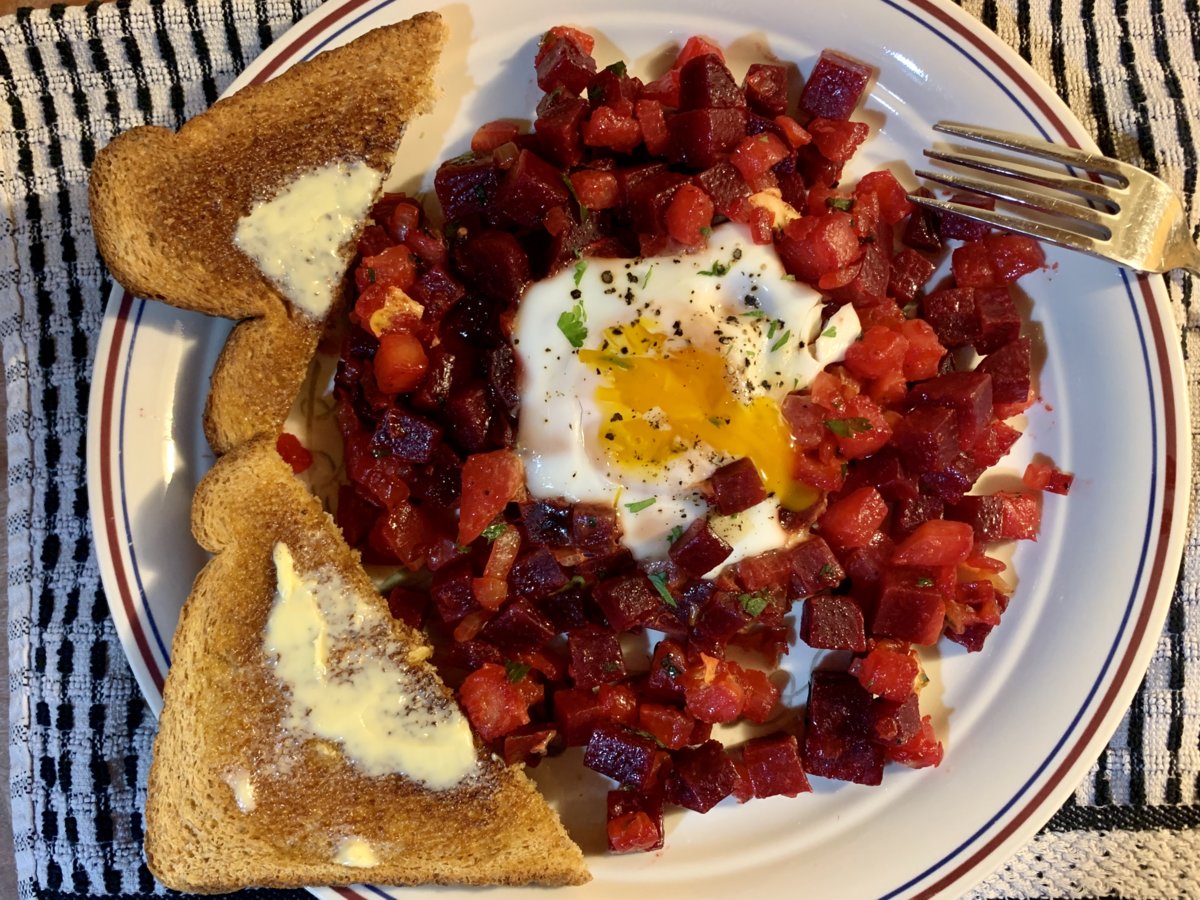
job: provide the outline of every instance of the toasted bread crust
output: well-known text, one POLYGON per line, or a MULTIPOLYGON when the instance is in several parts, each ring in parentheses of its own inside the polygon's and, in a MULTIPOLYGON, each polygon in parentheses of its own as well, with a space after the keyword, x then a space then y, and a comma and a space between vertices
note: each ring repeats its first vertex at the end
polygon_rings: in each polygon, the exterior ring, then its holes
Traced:
MULTIPOLYGON (((200 483, 193 508, 193 531, 201 544, 216 554, 197 578, 177 628, 149 782, 145 843, 150 869, 167 887, 209 894, 253 885, 283 887, 348 883, 577 884, 589 879, 581 853, 523 772, 480 750, 480 776, 452 790, 437 793, 400 776, 370 777, 361 774, 336 745, 287 733, 282 727, 286 698, 263 649, 264 625, 276 593, 272 551, 277 540, 288 544, 301 570, 334 567, 348 583, 377 597, 354 551, 345 544, 335 523, 276 453, 269 439, 257 439, 228 453, 200 483), (379 855, 379 865, 368 869, 341 866, 333 860, 337 840, 351 835, 368 841, 379 855), (251 811, 239 809, 229 778, 236 771, 250 774, 257 799, 251 811)), ((451 696, 428 662, 409 663, 423 690, 451 696)), ((394 631, 403 651, 426 645, 421 634, 395 620, 394 631)))
MULTIPOLYGON (((438 13, 425 13, 369 32, 351 43, 291 67, 272 81, 244 88, 185 124, 177 133, 150 125, 123 132, 98 154, 91 173, 89 201, 97 246, 116 279, 133 293, 197 312, 240 320, 261 320, 258 326, 238 325, 218 362, 205 415, 205 434, 218 454, 254 436, 277 431, 293 401, 319 337, 321 324, 297 311, 233 243, 237 223, 257 200, 270 199, 300 174, 337 162, 363 161, 386 176, 409 120, 433 106, 433 75, 445 38, 445 27, 438 13)), ((348 262, 354 242, 343 248, 348 262)))

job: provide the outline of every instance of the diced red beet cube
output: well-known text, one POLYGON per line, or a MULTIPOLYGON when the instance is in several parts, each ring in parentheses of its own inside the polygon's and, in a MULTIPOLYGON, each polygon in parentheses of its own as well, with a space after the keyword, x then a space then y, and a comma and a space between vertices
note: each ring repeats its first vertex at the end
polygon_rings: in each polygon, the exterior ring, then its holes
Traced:
POLYGON ((696 177, 697 182, 711 198, 717 212, 731 219, 738 219, 746 205, 751 192, 739 170, 728 161, 722 161, 700 173, 696 177))
POLYGON ((388 455, 400 462, 413 463, 429 462, 442 437, 442 429, 432 421, 391 406, 384 412, 371 439, 371 452, 381 455, 388 455))
POLYGON ((628 75, 625 71, 610 66, 597 72, 587 87, 589 105, 594 109, 602 105, 608 106, 622 114, 632 110, 642 88, 641 81, 628 75))
POLYGON ((741 560, 736 567, 736 578, 740 587, 749 592, 768 590, 772 588, 786 589, 790 583, 792 568, 790 551, 780 549, 769 551, 741 560))
POLYGON ((562 591, 548 596, 537 602, 538 607, 560 634, 587 624, 589 620, 589 594, 582 588, 574 588, 568 587, 562 591))
POLYGON ((995 626, 999 624, 1002 613, 1006 610, 1009 600, 1007 595, 996 590, 990 581, 958 583, 954 604, 948 604, 947 621, 944 633, 947 638, 963 646, 971 653, 981 650, 987 637, 995 626))
POLYGON ((746 134, 746 110, 738 108, 722 108, 718 109, 699 109, 680 112, 668 117, 667 124, 671 139, 670 150, 670 160, 697 171, 709 168, 726 158, 746 134))
POLYGON ((869 694, 895 702, 901 702, 914 693, 914 683, 920 671, 918 660, 908 645, 898 641, 872 639, 869 642, 869 653, 853 660, 848 670, 869 694))
POLYGON ((868 136, 869 129, 865 123, 844 121, 827 118, 815 118, 805 126, 812 138, 811 148, 815 148, 824 159, 837 163, 844 163, 849 161, 868 136))
POLYGON ((489 298, 501 304, 515 304, 530 280, 530 268, 528 254, 514 235, 498 229, 485 229, 472 233, 466 242, 459 260, 464 273, 479 286, 479 291, 489 298))
POLYGON ((662 762, 656 742, 627 727, 610 722, 599 722, 595 727, 585 749, 583 760, 585 766, 622 784, 649 789, 662 762))
POLYGON ((919 572, 895 569, 885 573, 883 586, 872 622, 872 634, 908 641, 915 644, 932 645, 936 642, 942 631, 945 615, 945 598, 932 578, 919 572))
POLYGON ((778 732, 773 734, 751 739, 743 745, 742 756, 753 790, 753 796, 760 798, 779 795, 793 797, 812 790, 800 760, 798 741, 794 735, 778 732))
POLYGON ((582 138, 582 128, 590 109, 588 101, 564 91, 548 94, 538 108, 533 128, 539 139, 540 151, 551 161, 565 168, 573 167, 583 161, 585 154, 582 138))
POLYGON ((734 766, 719 741, 709 740, 695 747, 689 747, 676 751, 672 755, 674 765, 668 776, 666 784, 666 799, 675 804, 700 813, 706 812, 732 793, 737 778, 734 766))
POLYGON ((987 235, 983 243, 996 276, 997 283, 1004 285, 1012 284, 1025 274, 1045 266, 1045 257, 1041 244, 1036 240, 1027 236, 1008 233, 987 235))
POLYGON ((958 447, 965 452, 973 449, 992 419, 993 394, 991 376, 985 372, 973 371, 948 372, 915 385, 908 394, 907 401, 911 406, 937 406, 953 409, 957 417, 958 447))
POLYGON ((535 607, 527 600, 519 599, 508 604, 487 622, 479 633, 479 638, 494 644, 502 650, 512 653, 540 648, 556 634, 553 624, 535 607))
POLYGON ((572 506, 571 519, 572 544, 589 555, 604 556, 617 551, 621 530, 616 512, 610 505, 594 503, 582 503, 572 506))
POLYGON ((940 497, 922 494, 915 497, 898 500, 894 506, 891 526, 893 536, 898 540, 905 538, 923 523, 942 518, 944 511, 945 503, 940 497))
POLYGON ((552 553, 547 548, 535 548, 517 559, 510 570, 509 579, 513 594, 531 600, 536 601, 555 593, 565 587, 569 581, 569 577, 552 553))
POLYGON ((1022 433, 1003 421, 993 421, 972 451, 972 455, 981 466, 988 467, 994 465, 1006 456, 1022 433))
POLYGON ((431 600, 426 592, 411 589, 398 585, 391 590, 387 597, 389 612, 394 618, 404 622, 411 627, 417 629, 421 628, 425 613, 431 600))
POLYGON ((697 651, 719 656, 723 655, 725 647, 731 637, 751 623, 752 617, 735 592, 718 591, 699 613, 699 617, 689 639, 689 649, 693 652, 697 651))
POLYGON ((666 211, 675 193, 681 185, 690 182, 689 178, 681 173, 664 170, 650 172, 629 183, 627 204, 634 228, 640 233, 653 234, 666 232, 666 211))
POLYGON ((603 715, 603 707, 601 702, 593 691, 574 688, 555 690, 553 699, 555 722, 567 746, 582 746, 588 743, 595 727, 603 715))
POLYGON ((504 737, 502 758, 507 766, 522 763, 534 765, 549 753, 550 744, 557 735, 557 730, 551 726, 540 723, 533 723, 519 727, 504 737))
POLYGON ((503 211, 504 215, 516 225, 531 228, 541 225, 547 212, 554 207, 569 203, 570 195, 559 170, 530 150, 521 150, 515 162, 505 175, 497 190, 493 208, 503 211))
POLYGON ((486 385, 480 380, 459 388, 453 388, 446 402, 445 415, 450 427, 449 436, 457 447, 465 453, 473 453, 496 449, 489 441, 489 436, 495 414, 486 385))
POLYGON ((851 216, 847 213, 836 210, 791 221, 775 244, 785 268, 789 273, 810 284, 815 284, 821 276, 847 267, 862 255, 862 246, 854 230, 851 216))
POLYGON ((897 454, 889 448, 885 449, 865 459, 857 461, 846 482, 844 489, 846 493, 864 485, 874 486, 884 498, 893 503, 915 497, 919 492, 917 481, 906 471, 897 454))
POLYGON ((1001 500, 1001 520, 1000 535, 1002 539, 1023 539, 1036 540, 1040 519, 1039 499, 1036 495, 1023 493, 1001 492, 997 494, 1001 500))
POLYGON ((670 639, 664 639, 655 646, 643 693, 647 698, 668 701, 682 701, 684 697, 683 677, 687 669, 687 659, 682 644, 670 639))
POLYGON ((720 515, 730 515, 741 512, 765 500, 767 494, 757 467, 748 456, 719 467, 710 477, 714 498, 714 503, 720 515))
MULTIPOLYGON (((984 223, 975 221, 953 213, 941 212, 939 226, 940 234, 943 239, 958 239, 964 241, 977 241, 983 239, 991 230, 990 226, 984 223)), ((954 194, 949 198, 950 202, 980 209, 993 210, 995 206, 995 199, 976 194, 954 194)))
MULTIPOLYGON (((942 245, 940 236, 938 216, 935 212, 922 206, 914 205, 914 209, 905 222, 902 238, 903 243, 909 247, 921 250, 933 251, 940 250, 942 245)), ((933 197, 932 192, 922 186, 913 192, 916 196, 933 197)))
POLYGON ((890 269, 887 251, 877 244, 867 244, 857 264, 857 270, 853 278, 847 283, 834 289, 831 294, 835 300, 849 302, 859 308, 883 302, 888 288, 890 269))
POLYGON ((920 732, 902 745, 887 748, 888 759, 913 768, 921 768, 939 765, 943 757, 943 747, 932 726, 931 716, 922 716, 920 732))
POLYGON ((922 317, 933 327, 941 344, 950 349, 969 345, 979 338, 979 320, 974 287, 956 287, 935 291, 925 296, 921 302, 922 317))
POLYGON ((680 109, 691 110, 717 108, 742 108, 746 106, 746 99, 722 59, 715 54, 705 54, 688 60, 680 69, 680 109))
POLYGON ((563 503, 555 501, 535 500, 520 503, 520 514, 526 537, 532 543, 539 546, 558 547, 570 546, 572 536, 570 507, 563 503))
POLYGON ((455 625, 468 614, 481 608, 476 599, 471 584, 473 576, 469 559, 462 560, 443 567, 433 573, 430 593, 436 610, 442 621, 448 625, 455 625))
POLYGON ((792 596, 802 598, 836 586, 845 578, 846 574, 833 551, 822 537, 814 535, 791 550, 790 556, 791 574, 790 584, 792 596))
POLYGON ((996 495, 973 495, 964 497, 945 506, 945 518, 970 524, 979 542, 990 542, 1002 539, 1002 517, 1003 503, 1002 498, 996 495))
POLYGON ((944 468, 952 462, 959 452, 957 417, 956 411, 943 407, 925 406, 915 408, 901 418, 894 426, 892 444, 906 468, 914 472, 936 471, 944 468))
POLYGON ((660 791, 615 790, 607 793, 607 824, 608 850, 617 853, 648 851, 662 848, 664 840, 663 813, 663 799, 660 791))
POLYGON ((800 627, 800 637, 811 647, 822 649, 862 651, 867 648, 862 610, 849 596, 820 593, 809 597, 803 604, 800 627))
POLYGON ((806 727, 802 748, 803 768, 809 774, 875 786, 881 783, 884 758, 883 749, 873 739, 871 710, 872 696, 851 676, 841 672, 818 671, 813 673, 806 713, 806 727))
POLYGON ((682 570, 693 577, 701 577, 723 562, 732 552, 731 546, 711 530, 707 517, 695 519, 688 527, 672 544, 669 550, 670 559, 682 570))
POLYGON ((548 93, 560 88, 581 95, 595 75, 596 65, 590 53, 574 41, 566 37, 550 36, 539 50, 536 63, 537 82, 540 89, 548 93))
POLYGON ((644 574, 639 574, 607 580, 596 585, 593 592, 593 597, 611 626, 618 632, 625 632, 652 619, 664 604, 663 600, 644 574))
POLYGON ((916 298, 934 272, 935 266, 927 257, 911 248, 903 248, 891 258, 888 286, 888 293, 902 304, 910 303, 916 298))
POLYGON ((959 453, 951 462, 941 469, 924 472, 919 480, 923 490, 936 496, 948 503, 954 502, 970 491, 984 471, 984 467, 978 462, 972 454, 959 453))
POLYGON ((588 689, 607 683, 619 681, 625 674, 625 664, 618 636, 612 629, 590 624, 571 631, 568 636, 568 645, 570 656, 569 673, 577 687, 588 689))
POLYGON ((435 175, 435 191, 447 221, 456 222, 465 220, 483 213, 491 207, 499 185, 500 173, 489 156, 478 156, 468 154, 441 163, 435 175))
POLYGON ((757 114, 771 118, 784 114, 787 110, 788 90, 788 76, 786 67, 776 64, 755 63, 750 65, 743 82, 743 89, 748 106, 757 114))
POLYGON ((1028 338, 1019 338, 994 351, 983 359, 976 368, 976 372, 984 372, 992 376, 993 384, 993 397, 995 404, 1023 402, 1028 398, 1031 384, 1031 369, 1030 342, 1028 338))
POLYGON ((973 288, 990 287, 996 284, 995 275, 985 247, 981 242, 970 242, 956 248, 952 255, 952 272, 956 286, 964 288, 973 288))
POLYGON ((871 67, 831 49, 825 49, 821 54, 806 82, 799 100, 799 108, 811 116, 819 116, 832 119, 848 119, 858 104, 872 73, 871 67))
POLYGON ((975 296, 978 324, 978 334, 974 341, 974 348, 980 355, 986 355, 1017 339, 1020 335, 1021 317, 1014 304, 1008 287, 1001 286, 996 287, 976 289, 975 296))
POLYGON ((921 730, 921 719, 918 696, 913 692, 900 702, 879 698, 872 703, 872 728, 875 739, 880 743, 894 746, 906 743, 921 730))

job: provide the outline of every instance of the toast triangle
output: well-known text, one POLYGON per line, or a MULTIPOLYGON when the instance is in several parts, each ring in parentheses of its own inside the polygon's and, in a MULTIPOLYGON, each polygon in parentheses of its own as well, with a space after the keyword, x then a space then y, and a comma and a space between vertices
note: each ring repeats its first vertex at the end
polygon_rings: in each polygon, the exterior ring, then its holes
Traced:
MULTIPOLYGON (((330 884, 578 884, 590 879, 581 853, 523 771, 506 765, 476 743, 477 774, 449 790, 435 791, 397 774, 366 776, 336 743, 295 732, 287 723, 288 695, 264 648, 264 630, 276 595, 275 544, 286 543, 300 572, 335 571, 352 590, 387 609, 333 520, 277 453, 269 439, 255 439, 223 456, 199 484, 193 504, 193 529, 198 541, 215 555, 197 577, 176 631, 149 781, 145 846, 151 871, 170 889, 215 894, 248 886, 289 887, 330 884), (367 869, 338 863, 339 845, 348 839, 367 843, 378 861, 367 869)), ((387 615, 393 643, 422 694, 453 704, 453 697, 424 658, 426 643, 421 634, 387 615)))
MULTIPOLYGON (((89 203, 97 247, 116 280, 135 295, 238 321, 214 371, 203 423, 211 447, 219 454, 256 435, 277 432, 297 393, 322 331, 322 321, 295 308, 234 243, 237 222, 259 201, 270 200, 301 175, 335 163, 363 162, 386 178, 409 120, 433 107, 435 70, 447 34, 441 16, 431 12, 373 30, 351 42, 291 67, 272 80, 244 88, 187 122, 177 133, 158 126, 139 126, 121 134, 97 154, 90 177, 89 203)), ((348 266, 355 242, 351 239, 340 248, 348 266)))

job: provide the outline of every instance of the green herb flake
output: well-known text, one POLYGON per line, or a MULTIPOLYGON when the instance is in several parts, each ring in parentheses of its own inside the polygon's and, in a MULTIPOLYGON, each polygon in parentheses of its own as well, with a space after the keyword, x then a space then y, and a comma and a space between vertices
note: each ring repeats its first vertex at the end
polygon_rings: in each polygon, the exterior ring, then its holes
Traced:
POLYGON ((701 235, 706 238, 711 236, 712 232, 712 228, 708 226, 701 226, 700 231, 701 235))
POLYGON ((675 679, 682 673, 681 670, 675 663, 670 656, 664 655, 661 661, 660 666, 670 679, 675 679))
POLYGON ((575 264, 573 280, 576 287, 579 287, 583 276, 588 266, 587 261, 581 259, 575 264))
POLYGON ((642 511, 652 506, 656 503, 656 497, 652 497, 630 503, 624 504, 626 509, 630 512, 635 513, 642 511))
POLYGON ((774 338, 780 324, 780 320, 772 320, 769 325, 767 336, 768 340, 774 338))
POLYGON ((557 320, 557 326, 572 347, 577 349, 581 347, 588 334, 588 330, 585 324, 586 314, 582 303, 576 303, 570 311, 562 313, 557 320))
POLYGON ((852 417, 850 418, 825 420, 825 424, 834 435, 840 438, 849 438, 857 434, 872 431, 874 427, 868 419, 860 417, 852 417))
POLYGON ((712 416, 708 418, 709 423, 718 428, 722 426, 723 421, 720 417, 712 416))
MULTIPOLYGON (((576 193, 573 183, 570 178, 569 174, 564 172, 562 175, 562 181, 567 188, 571 196, 579 207, 581 224, 587 224, 589 217, 589 208, 580 201, 576 193)), ((581 273, 577 265, 576 270, 576 285, 578 286, 581 273)))
POLYGON ((836 326, 831 326, 821 333, 820 337, 823 337, 832 339, 837 337, 837 330, 836 326))
POLYGON ((760 309, 753 309, 742 313, 742 316, 755 319, 765 317, 765 312, 760 309))
POLYGON ((797 281, 795 275, 788 273, 781 276, 781 280, 791 282, 797 281))
POLYGON ((837 570, 833 564, 827 563, 820 568, 818 575, 822 581, 829 582, 837 578, 837 570))
POLYGON ((749 616, 756 617, 762 613, 768 604, 768 598, 758 591, 754 593, 746 593, 740 594, 738 599, 744 610, 749 616))
POLYGON ((682 535, 684 531, 683 527, 680 525, 675 525, 670 530, 667 539, 669 543, 673 545, 682 535))
POLYGON ((780 349, 787 344, 791 336, 790 330, 786 331, 771 345, 770 349, 772 352, 780 349))
POLYGON ((367 267, 367 277, 369 282, 373 284, 376 283, 376 270, 372 267, 367 267))
POLYGON ((487 540, 489 544, 493 542, 506 531, 508 527, 507 523, 501 522, 497 522, 488 526, 482 533, 487 540))
POLYGON ((642 284, 643 290, 649 285, 652 274, 654 270, 654 266, 650 266, 647 271, 644 277, 642 284))
POLYGON ((922 576, 922 577, 917 578, 915 583, 917 587, 925 588, 934 586, 934 582, 932 578, 922 576))
POLYGON ((731 267, 731 264, 722 263, 718 261, 714 261, 710 270, 699 270, 698 274, 706 276, 719 277, 726 275, 731 267))
POLYGON ((672 608, 677 608, 678 604, 667 587, 666 580, 666 575, 662 573, 650 573, 647 577, 665 603, 672 608))
POLYGON ((850 212, 855 207, 855 201, 853 198, 827 197, 826 204, 829 208, 845 212, 850 212))
POLYGON ((606 70, 613 73, 618 76, 622 76, 626 74, 627 69, 625 61, 620 60, 607 66, 606 70))
POLYGON ((614 354, 601 354, 600 361, 624 370, 628 370, 632 368, 632 362, 614 354))
POLYGON ((511 683, 516 683, 522 680, 530 670, 530 665, 521 663, 510 660, 506 660, 504 664, 508 681, 511 683))

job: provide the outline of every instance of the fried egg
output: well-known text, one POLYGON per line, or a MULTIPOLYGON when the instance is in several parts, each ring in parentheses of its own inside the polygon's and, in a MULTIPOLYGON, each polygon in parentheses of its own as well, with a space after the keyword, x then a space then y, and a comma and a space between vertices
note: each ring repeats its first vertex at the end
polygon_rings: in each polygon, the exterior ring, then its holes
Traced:
POLYGON ((709 513, 702 484, 719 466, 747 456, 755 463, 769 495, 765 501, 735 516, 712 516, 712 526, 734 549, 724 565, 788 544, 789 537, 779 524, 779 508, 801 510, 816 499, 813 490, 792 478, 794 449, 779 407, 788 393, 807 387, 825 366, 841 359, 860 333, 859 320, 849 303, 823 323, 821 294, 787 275, 772 246, 754 245, 746 227, 729 222, 714 229, 705 250, 686 255, 637 260, 589 258, 527 289, 514 324, 513 344, 520 363, 521 412, 517 440, 531 496, 613 504, 619 513, 625 546, 641 561, 664 557, 676 530, 709 513))

